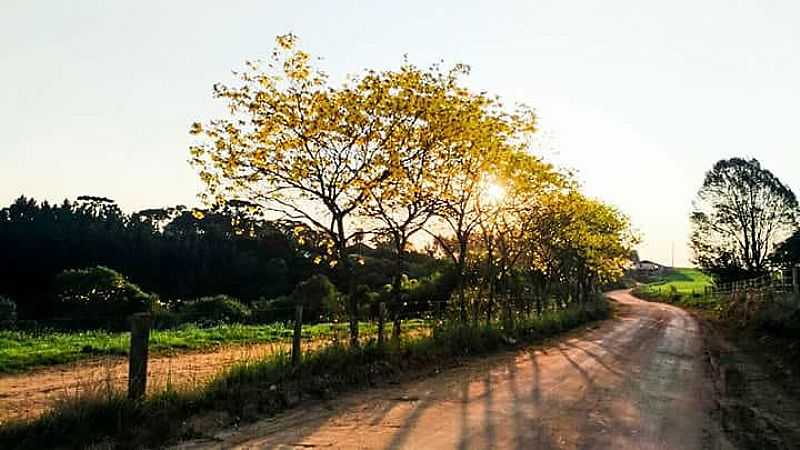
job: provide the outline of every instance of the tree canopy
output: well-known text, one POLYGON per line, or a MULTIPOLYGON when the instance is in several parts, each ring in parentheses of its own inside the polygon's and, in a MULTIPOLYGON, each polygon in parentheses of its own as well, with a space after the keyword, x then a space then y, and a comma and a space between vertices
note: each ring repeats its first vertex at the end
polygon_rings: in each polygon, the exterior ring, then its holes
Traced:
POLYGON ((771 172, 762 167, 757 159, 730 158, 718 161, 706 174, 693 206, 694 210, 691 215, 692 232, 690 244, 694 254, 695 261, 699 266, 723 279, 734 279, 764 273, 768 263, 768 257, 776 245, 796 229, 797 223, 798 204, 794 193, 771 172))
POLYGON ((599 287, 619 276, 636 240, 624 215, 600 201, 586 197, 570 174, 536 156, 530 146, 537 119, 533 109, 525 105, 507 106, 498 97, 466 87, 467 65, 418 67, 404 60, 397 69, 366 70, 335 84, 299 46, 295 35, 278 36, 274 52, 266 60, 249 62, 232 83, 214 85, 214 96, 227 106, 227 114, 192 125, 191 161, 205 185, 202 210, 176 206, 124 213, 113 200, 100 196, 83 196, 59 206, 22 197, 0 213, 0 293, 14 300, 23 319, 58 315, 57 273, 101 265, 91 273, 142 287, 140 294, 182 307, 251 310, 238 316, 274 320, 300 298, 316 314, 332 308, 349 315, 352 341, 358 343, 358 319, 378 301, 388 301, 398 333, 401 315, 436 307, 436 314, 456 314, 463 321, 480 317, 493 320, 495 310, 507 315, 559 307, 589 300, 599 287))
POLYGON ((299 234, 313 233, 323 240, 327 253, 314 259, 338 270, 338 283, 350 301, 352 340, 358 339, 354 316, 359 308, 353 282, 355 249, 365 237, 389 244, 395 260, 391 290, 396 308, 403 299, 404 254, 413 237, 422 231, 437 244, 430 250, 453 263, 462 320, 466 320, 467 290, 489 291, 489 301, 473 301, 473 307, 492 308, 499 295, 507 299, 520 293, 519 275, 525 273, 541 287, 541 295, 564 294, 576 301, 582 300, 601 283, 618 276, 635 240, 625 217, 612 208, 582 195, 570 176, 530 153, 530 136, 537 130, 534 111, 523 104, 509 109, 496 97, 466 88, 461 79, 469 73, 466 66, 420 68, 406 61, 396 70, 366 70, 335 86, 308 53, 298 48, 295 35, 278 36, 276 49, 266 61, 249 62, 234 85, 215 85, 214 94, 228 105, 228 117, 193 124, 191 132, 199 138, 191 148, 192 159, 207 187, 204 199, 214 206, 241 199, 304 224, 296 229, 299 234))

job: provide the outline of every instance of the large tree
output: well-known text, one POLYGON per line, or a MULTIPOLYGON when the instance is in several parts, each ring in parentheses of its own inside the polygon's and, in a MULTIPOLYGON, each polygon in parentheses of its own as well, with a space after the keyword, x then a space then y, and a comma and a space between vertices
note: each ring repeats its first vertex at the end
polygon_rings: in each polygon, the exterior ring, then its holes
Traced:
POLYGON ((691 218, 692 229, 691 242, 696 264, 723 279, 733 279, 762 273, 766 268, 768 257, 776 243, 784 239, 796 228, 798 204, 794 193, 772 173, 766 169, 755 159, 732 158, 718 161, 706 175, 702 186, 698 192, 691 218))
MULTIPOLYGON (((296 47, 296 37, 290 34, 278 37, 275 51, 267 62, 251 62, 240 76, 239 83, 231 86, 215 85, 215 95, 227 102, 230 117, 192 125, 192 133, 206 138, 191 148, 192 159, 207 187, 206 201, 217 205, 233 199, 245 199, 282 214, 288 219, 300 221, 323 233, 329 244, 331 268, 337 265, 344 290, 351 294, 351 263, 348 253, 350 244, 362 231, 353 224, 352 217, 368 198, 370 187, 388 178, 391 161, 387 157, 386 146, 403 140, 398 134, 407 131, 411 117, 402 114, 386 117, 386 104, 392 93, 384 75, 371 72, 357 80, 350 80, 338 88, 330 86, 325 74, 314 67, 308 54, 296 47)), ((350 304, 351 342, 358 343, 357 308, 350 304)))
POLYGON ((441 191, 437 212, 437 225, 427 230, 456 267, 458 298, 461 320, 466 321, 466 274, 471 242, 487 209, 481 207, 481 199, 487 192, 495 187, 494 182, 503 164, 513 158, 514 154, 526 153, 531 134, 535 132, 536 117, 533 110, 523 105, 513 112, 508 112, 499 101, 484 94, 474 95, 463 95, 454 103, 459 125, 458 132, 448 144, 443 156, 438 181, 441 191))
MULTIPOLYGON (((192 126, 192 132, 205 138, 192 147, 193 161, 207 187, 207 201, 217 204, 244 198, 324 233, 330 249, 329 263, 340 271, 339 281, 346 293, 353 294, 351 247, 364 233, 379 232, 390 237, 398 253, 397 281, 400 277, 400 264, 408 239, 426 223, 432 212, 432 190, 447 185, 434 180, 442 170, 440 166, 452 156, 452 149, 469 140, 475 149, 485 150, 484 140, 502 140, 515 117, 495 114, 492 121, 483 120, 493 102, 457 85, 457 76, 465 69, 459 65, 453 72, 442 73, 437 66, 422 70, 407 63, 398 70, 368 71, 333 87, 324 73, 314 67, 308 54, 296 48, 295 36, 288 35, 277 38, 278 47, 267 63, 251 63, 234 86, 216 85, 215 94, 226 101, 231 116, 192 126)), ((350 295, 351 342, 357 343, 358 333, 356 296, 350 295)))
MULTIPOLYGON (((544 198, 570 186, 570 181, 550 165, 523 150, 517 150, 509 153, 505 158, 497 163, 493 181, 479 198, 478 209, 484 213, 480 215, 480 226, 485 263, 485 276, 488 292, 485 307, 486 317, 491 319, 495 301, 498 295, 508 294, 512 286, 511 282, 520 263, 527 253, 535 216, 540 213, 544 198)), ((504 313, 510 313, 509 299, 506 299, 504 313)))

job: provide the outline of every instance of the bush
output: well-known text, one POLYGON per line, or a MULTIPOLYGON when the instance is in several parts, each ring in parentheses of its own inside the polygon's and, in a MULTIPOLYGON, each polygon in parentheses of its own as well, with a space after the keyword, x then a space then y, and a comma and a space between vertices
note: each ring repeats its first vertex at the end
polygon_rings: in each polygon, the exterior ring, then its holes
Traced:
POLYGON ((184 320, 179 313, 163 308, 157 308, 152 312, 153 320, 153 328, 155 329, 164 330, 176 328, 183 324, 184 320))
POLYGON ((361 317, 365 317, 375 318, 378 314, 378 303, 379 305, 381 295, 377 292, 372 291, 368 285, 360 284, 353 290, 357 305, 359 305, 359 313, 361 317))
POLYGON ((202 324, 237 323, 243 323, 248 321, 252 314, 251 310, 245 305, 238 300, 230 296, 224 295, 215 295, 217 296, 205 297, 181 303, 178 308, 178 314, 181 318, 183 322, 194 322, 202 324))
POLYGON ((775 336, 794 339, 800 337, 800 297, 790 294, 770 293, 763 297, 751 295, 737 301, 728 301, 725 305, 722 312, 723 316, 730 321, 738 324, 743 327, 748 327, 760 332, 775 336))
POLYGON ((124 324, 127 317, 134 313, 151 311, 155 302, 155 298, 141 290, 138 286, 130 282, 121 274, 102 265, 90 268, 64 271, 57 276, 58 295, 67 317, 79 319, 93 325, 100 323, 124 324))
MULTIPOLYGON (((289 321, 294 319, 294 299, 290 296, 280 296, 272 299, 260 299, 252 303, 251 307, 252 309, 251 321, 258 324, 271 323, 279 321, 289 321)), ((305 319, 304 322, 309 323, 305 319)))
POLYGON ((326 276, 321 274, 315 274, 305 281, 299 283, 293 292, 292 297, 297 304, 301 304, 305 307, 304 316, 311 318, 325 314, 329 314, 336 317, 344 314, 344 306, 339 293, 336 288, 326 276))
POLYGON ((17 310, 16 303, 11 299, 7 297, 0 296, 0 327, 12 325, 16 321, 17 317, 17 310))

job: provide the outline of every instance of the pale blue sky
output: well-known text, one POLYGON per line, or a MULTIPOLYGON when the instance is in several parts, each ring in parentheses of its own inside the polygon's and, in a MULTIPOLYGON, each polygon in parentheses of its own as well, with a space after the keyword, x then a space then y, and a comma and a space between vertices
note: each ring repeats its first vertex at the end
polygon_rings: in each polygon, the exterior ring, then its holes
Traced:
POLYGON ((800 192, 800 135, 797 123, 800 98, 800 2, 790 1, 583 1, 468 2, 450 1, 357 2, 353 1, 282 2, 184 1, 0 1, 0 206, 22 194, 56 201, 86 193, 113 197, 127 210, 181 203, 193 205, 200 185, 188 163, 189 123, 219 114, 210 94, 213 82, 231 80, 230 71, 241 67, 244 61, 268 54, 275 35, 290 31, 300 35, 302 47, 323 58, 326 70, 337 78, 363 69, 397 66, 405 53, 420 66, 438 60, 472 65, 470 85, 537 108, 541 124, 540 150, 548 159, 575 169, 587 192, 621 208, 642 234, 641 257, 669 263, 671 242, 675 242, 676 264, 687 262, 688 211, 705 170, 719 158, 736 155, 757 157, 795 190, 800 192))

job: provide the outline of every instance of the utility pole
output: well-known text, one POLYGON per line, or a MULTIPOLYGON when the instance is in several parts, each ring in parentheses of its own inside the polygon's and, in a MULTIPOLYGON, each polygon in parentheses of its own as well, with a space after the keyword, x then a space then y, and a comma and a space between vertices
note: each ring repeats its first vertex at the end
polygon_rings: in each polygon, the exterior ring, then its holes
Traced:
POLYGON ((674 270, 675 265, 674 264, 674 241, 672 241, 671 244, 671 266, 674 270))

